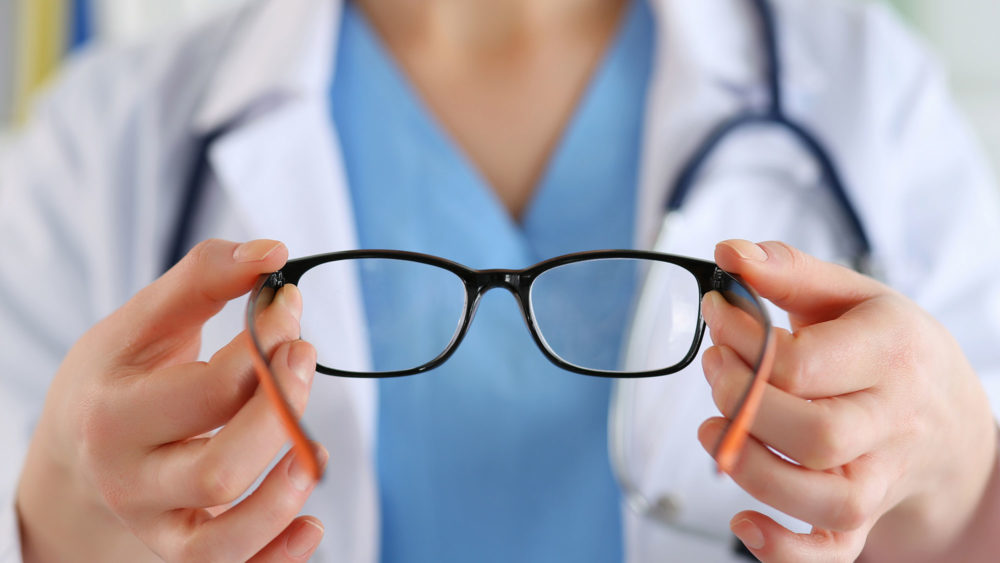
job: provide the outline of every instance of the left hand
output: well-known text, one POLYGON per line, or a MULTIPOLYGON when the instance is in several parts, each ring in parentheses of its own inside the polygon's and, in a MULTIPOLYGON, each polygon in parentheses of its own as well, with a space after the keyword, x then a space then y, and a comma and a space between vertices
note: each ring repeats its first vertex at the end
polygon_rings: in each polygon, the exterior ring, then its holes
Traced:
MULTIPOLYGON (((907 298, 876 281, 848 269, 813 258, 783 243, 734 240, 718 244, 714 258, 721 268, 739 275, 762 295, 789 313, 793 332, 775 328, 776 356, 769 382, 748 440, 730 477, 756 499, 814 526, 811 534, 795 534, 758 512, 744 511, 732 518, 731 529, 761 561, 769 562, 796 561, 853 561, 863 554, 902 561, 939 560, 958 542, 978 507, 993 470, 997 447, 996 426, 987 396, 961 349, 945 328, 907 298)), ((732 328, 733 310, 718 294, 711 293, 702 306, 715 344, 704 353, 703 364, 716 404, 725 417, 732 416, 741 392, 752 375, 748 364, 757 350, 732 328)), ((711 418, 702 424, 698 439, 711 453, 725 426, 725 418, 711 418)))

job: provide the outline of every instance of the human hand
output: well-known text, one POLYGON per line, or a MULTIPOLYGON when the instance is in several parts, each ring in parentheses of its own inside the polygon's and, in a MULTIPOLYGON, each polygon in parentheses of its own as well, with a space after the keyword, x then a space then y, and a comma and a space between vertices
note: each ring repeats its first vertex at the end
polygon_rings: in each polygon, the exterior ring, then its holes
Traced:
MULTIPOLYGON (((141 560, 155 556, 170 561, 297 561, 307 559, 322 537, 322 525, 312 517, 295 518, 315 484, 308 470, 289 452, 265 477, 258 488, 238 504, 231 505, 265 472, 288 438, 265 395, 258 390, 246 334, 239 335, 205 362, 198 362, 202 325, 229 301, 249 291, 259 275, 279 269, 287 259, 287 248, 275 241, 259 240, 241 244, 211 239, 198 245, 176 266, 82 336, 67 355, 54 378, 22 472, 17 501, 25 560, 141 560)), ((272 369, 298 415, 304 410, 315 367, 315 350, 298 338, 302 299, 294 286, 285 286, 257 324, 272 369)))
MULTIPOLYGON (((943 327, 910 300, 874 280, 837 265, 822 262, 782 243, 730 240, 716 246, 715 260, 721 268, 739 275, 762 295, 789 313, 793 332, 775 328, 776 354, 770 380, 746 444, 730 476, 756 499, 814 526, 811 534, 795 534, 758 512, 746 511, 733 516, 730 528, 764 562, 805 561, 854 561, 861 553, 895 561, 938 560, 953 551, 980 504, 996 461, 996 426, 986 394, 958 345, 943 327)), ((704 315, 715 344, 704 353, 703 364, 716 404, 724 416, 732 416, 752 373, 748 365, 758 350, 741 336, 739 312, 713 292, 704 298, 704 315)), ((723 418, 711 418, 699 428, 699 441, 711 453, 727 423, 723 418)))

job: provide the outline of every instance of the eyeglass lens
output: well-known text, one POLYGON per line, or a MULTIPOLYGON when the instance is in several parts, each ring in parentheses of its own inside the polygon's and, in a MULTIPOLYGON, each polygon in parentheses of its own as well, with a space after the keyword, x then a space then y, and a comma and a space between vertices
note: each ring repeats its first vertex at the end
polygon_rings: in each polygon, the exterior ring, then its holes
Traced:
MULTIPOLYGON (((574 367, 614 374, 657 370, 679 364, 691 350, 698 330, 700 295, 697 279, 685 269, 672 263, 641 259, 607 258, 568 263, 546 270, 533 281, 528 304, 536 335, 551 355, 574 367), (644 287, 656 287, 656 291, 645 297, 644 307, 650 307, 649 298, 653 298, 661 320, 653 331, 635 326, 638 303, 644 287), (625 345, 636 338, 655 338, 657 345, 641 356, 626 353, 625 345)), ((297 284, 303 297, 302 337, 316 346, 318 363, 334 370, 377 374, 417 369, 437 359, 455 345, 470 306, 467 289, 459 276, 444 268, 413 261, 389 258, 354 258, 320 264, 305 272, 297 284), (343 343, 350 339, 346 331, 359 331, 359 322, 349 317, 357 313, 342 303, 343 291, 354 286, 361 296, 364 339, 377 354, 367 355, 343 350, 343 343)))
POLYGON ((574 262, 546 270, 533 283, 530 295, 530 307, 539 336, 554 356, 579 368, 614 373, 641 372, 662 369, 678 364, 684 359, 695 340, 698 327, 700 294, 697 280, 686 269, 670 263, 650 260, 609 258, 574 262), (625 354, 627 344, 635 335, 633 329, 641 292, 647 280, 651 281, 659 288, 657 305, 668 325, 660 327, 658 354, 640 358, 625 354))
POLYGON ((302 338, 316 346, 318 363, 332 369, 351 372, 390 372, 414 369, 433 361, 447 349, 461 328, 466 305, 466 291, 462 280, 453 272, 436 266, 405 260, 377 258, 365 258, 330 262, 319 265, 306 272, 297 284, 303 296, 302 338), (360 324, 348 317, 353 311, 343 305, 338 294, 346 284, 356 285, 360 294, 363 318, 360 324), (348 338, 344 331, 355 331, 364 329, 369 349, 379 351, 374 357, 341 349, 348 338))

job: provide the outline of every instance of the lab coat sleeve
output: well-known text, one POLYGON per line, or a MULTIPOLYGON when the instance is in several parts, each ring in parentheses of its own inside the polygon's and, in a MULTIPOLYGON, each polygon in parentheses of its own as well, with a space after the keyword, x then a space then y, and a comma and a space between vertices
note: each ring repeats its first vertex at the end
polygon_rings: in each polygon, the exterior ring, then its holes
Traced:
POLYGON ((66 352, 82 333, 126 299, 136 282, 135 251, 143 236, 129 218, 143 198, 135 193, 117 193, 114 186, 125 186, 122 177, 142 154, 122 147, 128 129, 137 125, 133 117, 136 96, 123 87, 130 63, 117 55, 87 55, 71 67, 39 104, 32 120, 6 143, 0 156, 0 353, 0 489, 0 561, 7 563, 21 560, 15 501, 16 484, 34 425, 38 419, 49 383, 66 352))
POLYGON ((879 132, 872 136, 876 144, 870 154, 882 156, 880 163, 871 163, 881 171, 879 180, 861 189, 881 192, 877 197, 859 197, 874 203, 867 208, 865 221, 877 236, 888 282, 922 305, 951 332, 980 376, 996 415, 1000 414, 1000 191, 979 145, 950 94, 945 73, 928 50, 901 27, 887 12, 872 17, 870 33, 878 37, 879 52, 869 72, 871 86, 884 91, 872 94, 871 120, 878 124, 879 132))

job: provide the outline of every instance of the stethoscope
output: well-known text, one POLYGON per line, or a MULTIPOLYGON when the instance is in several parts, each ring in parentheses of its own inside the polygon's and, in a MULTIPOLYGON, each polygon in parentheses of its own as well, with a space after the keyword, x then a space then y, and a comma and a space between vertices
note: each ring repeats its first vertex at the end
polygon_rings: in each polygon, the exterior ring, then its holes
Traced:
MULTIPOLYGON (((785 113, 781 84, 782 70, 773 8, 767 0, 749 0, 759 22, 769 103, 762 109, 751 109, 732 117, 715 127, 693 153, 676 178, 665 206, 665 220, 679 213, 709 160, 723 142, 736 132, 751 126, 774 126, 790 134, 817 164, 824 180, 856 239, 857 249, 850 265, 862 273, 873 274, 871 243, 857 213, 849 199, 841 176, 830 153, 816 135, 785 113)), ((177 220, 166 253, 166 267, 172 266, 184 255, 190 242, 195 217, 205 190, 209 168, 209 152, 214 142, 236 124, 227 124, 198 139, 194 158, 185 182, 177 220)), ((647 498, 627 476, 627 460, 624 437, 628 431, 622 410, 616 408, 611 411, 609 443, 611 460, 628 505, 640 515, 685 532, 718 540, 722 538, 714 534, 684 526, 677 520, 677 507, 647 498)), ((616 397, 613 403, 620 404, 623 397, 616 397)))
MULTIPOLYGON (((712 157, 724 141, 739 131, 763 125, 775 127, 789 134, 817 164, 822 177, 854 236, 856 245, 855 253, 847 265, 862 273, 875 275, 870 241, 857 213, 849 199, 840 173, 830 153, 816 135, 785 112, 781 83, 782 70, 774 12, 768 0, 750 0, 760 28, 768 102, 763 109, 742 112, 718 124, 697 147, 676 178, 665 206, 665 216, 655 248, 663 247, 670 224, 679 214, 690 193, 712 157)), ((682 509, 670 496, 653 498, 643 492, 629 474, 628 467, 627 437, 631 434, 627 405, 634 405, 634 388, 616 384, 609 417, 609 451, 611 464, 627 505, 634 512, 642 517, 681 532, 717 542, 734 541, 728 531, 712 531, 684 523, 680 517, 682 509)), ((754 559, 738 541, 732 544, 738 553, 754 559)))

